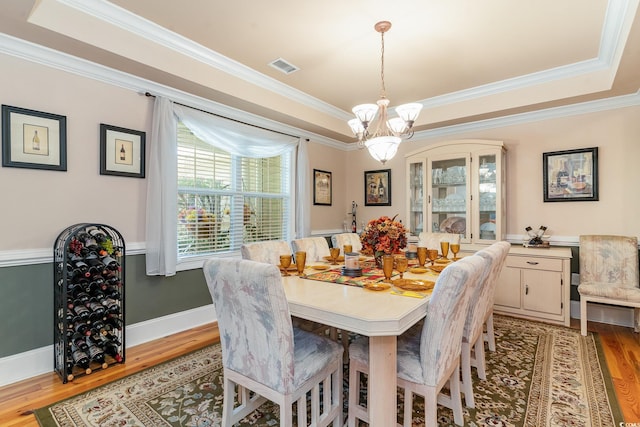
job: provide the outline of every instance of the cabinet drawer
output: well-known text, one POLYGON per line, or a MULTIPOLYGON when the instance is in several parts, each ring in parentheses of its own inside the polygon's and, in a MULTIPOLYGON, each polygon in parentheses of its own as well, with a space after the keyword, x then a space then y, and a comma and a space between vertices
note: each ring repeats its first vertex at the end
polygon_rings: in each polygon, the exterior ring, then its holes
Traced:
POLYGON ((551 271, 562 271, 562 259, 539 258, 535 257, 508 256, 506 262, 506 266, 511 267, 518 268, 535 269, 551 271))

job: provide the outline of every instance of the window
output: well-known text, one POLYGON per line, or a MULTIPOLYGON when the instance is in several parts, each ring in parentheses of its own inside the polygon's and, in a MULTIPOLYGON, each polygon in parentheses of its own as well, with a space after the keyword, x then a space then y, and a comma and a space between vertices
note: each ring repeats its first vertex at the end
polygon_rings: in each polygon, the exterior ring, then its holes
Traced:
POLYGON ((287 224, 290 210, 290 184, 291 170, 289 153, 268 158, 251 158, 232 155, 199 139, 183 123, 178 123, 177 156, 178 192, 177 196, 178 218, 177 240, 179 261, 190 257, 238 251, 242 243, 267 240, 290 240, 287 224))

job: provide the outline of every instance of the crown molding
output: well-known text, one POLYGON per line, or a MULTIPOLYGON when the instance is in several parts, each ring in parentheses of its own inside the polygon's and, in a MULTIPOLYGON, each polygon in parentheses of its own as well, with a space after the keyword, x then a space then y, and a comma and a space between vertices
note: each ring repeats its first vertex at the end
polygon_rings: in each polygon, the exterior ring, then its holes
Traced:
MULTIPOLYGON (((109 2, 86 2, 86 0, 52 0, 74 9, 158 44, 166 48, 180 52, 193 59, 240 78, 262 88, 279 94, 316 110, 344 121, 351 119, 353 114, 340 109, 256 71, 182 36, 109 2)), ((613 78, 638 6, 638 0, 609 0, 604 20, 599 51, 596 58, 471 88, 443 95, 417 101, 427 109, 461 102, 474 100, 507 92, 600 72, 604 70, 612 70, 608 74, 609 78, 613 78)), ((594 83, 599 82, 604 77, 594 78, 594 83)))

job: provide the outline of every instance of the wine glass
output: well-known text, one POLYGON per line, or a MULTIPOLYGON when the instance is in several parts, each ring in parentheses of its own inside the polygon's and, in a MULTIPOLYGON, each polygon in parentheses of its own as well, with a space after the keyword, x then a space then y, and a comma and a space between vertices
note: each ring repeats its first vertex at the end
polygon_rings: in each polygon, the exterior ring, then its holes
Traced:
POLYGON ((449 242, 447 241, 442 241, 440 242, 442 257, 446 260, 449 252, 449 242))
POLYGON ((428 249, 425 247, 419 247, 415 250, 417 251, 418 262, 420 267, 424 267, 428 254, 428 249))
POLYGON ((451 243, 450 245, 450 249, 454 256, 453 255, 453 260, 455 261, 459 259, 457 256, 457 254, 460 250, 460 244, 458 243, 451 243))
POLYGON ((431 262, 432 267, 434 265, 434 261, 438 258, 438 253, 437 249, 430 249, 428 250, 427 251, 427 257, 431 262))
POLYGON ((330 253, 331 265, 336 265, 338 264, 337 260, 339 256, 340 252, 340 248, 335 247, 331 247, 333 248, 330 248, 330 253))
POLYGON ((306 252, 302 251, 299 251, 295 253, 296 268, 297 268, 298 276, 302 276, 304 275, 304 271, 306 260, 306 252))
POLYGON ((291 265, 291 255, 280 255, 280 264, 283 270, 283 276, 289 276, 288 269, 291 265))
POLYGON ((390 280, 391 277, 393 272, 394 263, 394 259, 393 255, 385 255, 387 254, 383 255, 383 270, 384 276, 386 280, 390 280))
POLYGON ((399 257, 395 260, 396 262, 396 268, 400 275, 401 280, 403 278, 403 274, 407 269, 408 265, 408 261, 406 257, 399 257))

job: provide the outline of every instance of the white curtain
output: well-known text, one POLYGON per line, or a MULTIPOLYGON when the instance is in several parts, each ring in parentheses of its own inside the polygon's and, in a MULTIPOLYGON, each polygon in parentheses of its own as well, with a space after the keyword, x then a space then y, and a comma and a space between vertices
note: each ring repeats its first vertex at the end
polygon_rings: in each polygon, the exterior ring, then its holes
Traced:
POLYGON ((152 121, 149 166, 149 174, 147 186, 146 227, 146 275, 160 275, 171 276, 176 274, 177 248, 177 148, 177 119, 173 111, 173 102, 165 98, 156 96, 152 121))
POLYGON ((311 195, 309 169, 307 141, 301 138, 298 146, 296 168, 297 166, 296 177, 295 194, 297 198, 295 205, 295 235, 297 239, 307 237, 311 235, 310 219, 311 195))
POLYGON ((306 144, 299 138, 263 129, 190 108, 181 106, 161 97, 156 97, 154 108, 150 149, 149 178, 147 195, 146 234, 147 247, 146 270, 148 275, 160 275, 171 276, 176 274, 177 254, 177 125, 178 120, 187 126, 198 138, 234 155, 257 158, 268 157, 290 153, 292 158, 292 172, 297 175, 295 190, 292 198, 295 208, 290 210, 295 213, 293 230, 306 236, 310 233, 309 216, 311 201, 307 186, 309 171, 306 144), (296 195, 301 198, 296 201, 296 195))

